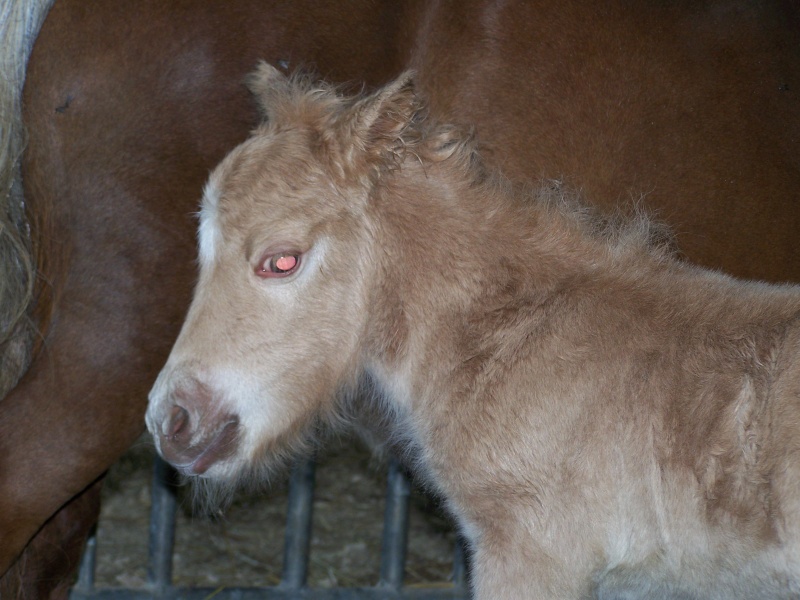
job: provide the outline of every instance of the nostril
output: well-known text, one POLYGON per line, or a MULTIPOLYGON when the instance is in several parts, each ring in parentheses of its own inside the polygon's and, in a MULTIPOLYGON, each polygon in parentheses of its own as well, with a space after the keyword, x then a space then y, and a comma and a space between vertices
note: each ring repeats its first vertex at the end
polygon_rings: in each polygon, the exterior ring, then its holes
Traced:
POLYGON ((180 406, 175 405, 170 414, 169 426, 166 435, 171 438, 174 438, 180 434, 182 430, 184 430, 189 422, 189 414, 187 410, 180 406))

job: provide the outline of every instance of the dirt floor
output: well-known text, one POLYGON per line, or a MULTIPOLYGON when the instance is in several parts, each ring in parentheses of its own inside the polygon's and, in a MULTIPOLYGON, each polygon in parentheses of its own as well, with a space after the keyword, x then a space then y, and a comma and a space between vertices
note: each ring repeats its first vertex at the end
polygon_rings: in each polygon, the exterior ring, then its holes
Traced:
MULTIPOLYGON (((349 441, 336 444, 320 455, 317 471, 309 585, 316 587, 348 587, 374 585, 378 580, 386 472, 358 443, 349 441)), ((287 497, 285 482, 279 482, 264 494, 239 497, 220 519, 192 516, 188 491, 181 490, 173 569, 174 584, 184 586, 260 586, 277 584, 280 578, 287 497)), ((105 485, 103 504, 97 537, 98 543, 96 587, 141 587, 145 584, 153 451, 149 439, 143 438, 110 472, 105 485)), ((412 495, 406 585, 446 585, 452 576, 455 534, 448 520, 419 491, 412 495)))

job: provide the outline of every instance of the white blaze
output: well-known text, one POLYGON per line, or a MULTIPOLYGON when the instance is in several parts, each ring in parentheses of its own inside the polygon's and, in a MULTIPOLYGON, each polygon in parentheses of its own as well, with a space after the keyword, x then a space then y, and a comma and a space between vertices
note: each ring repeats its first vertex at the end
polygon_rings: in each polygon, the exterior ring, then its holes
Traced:
POLYGON ((211 176, 204 188, 203 198, 199 215, 200 219, 198 232, 199 252, 199 258, 201 266, 209 266, 214 260, 222 240, 218 216, 219 188, 215 171, 211 176))

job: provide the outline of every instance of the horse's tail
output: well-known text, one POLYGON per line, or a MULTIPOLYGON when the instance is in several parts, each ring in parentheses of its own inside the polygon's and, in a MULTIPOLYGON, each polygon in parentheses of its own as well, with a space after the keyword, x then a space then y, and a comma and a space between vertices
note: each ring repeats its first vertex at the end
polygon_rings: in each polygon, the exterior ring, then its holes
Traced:
POLYGON ((36 270, 36 262, 31 249, 30 231, 26 217, 19 162, 25 143, 25 136, 21 114, 21 98, 27 62, 36 36, 53 0, 7 0, 0 4, 0 398, 4 397, 27 368, 36 330, 27 314, 33 295, 36 270))

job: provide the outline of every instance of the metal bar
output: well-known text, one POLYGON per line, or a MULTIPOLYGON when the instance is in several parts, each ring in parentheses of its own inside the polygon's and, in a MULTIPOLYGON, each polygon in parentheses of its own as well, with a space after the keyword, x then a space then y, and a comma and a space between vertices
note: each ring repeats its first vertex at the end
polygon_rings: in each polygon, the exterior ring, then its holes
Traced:
POLYGON ((468 553, 466 545, 466 542, 463 537, 459 536, 456 541, 454 553, 454 560, 453 581, 455 586, 461 589, 466 589, 468 581, 468 570, 467 566, 468 560, 468 553))
POLYGON ((79 569, 78 579, 75 585, 75 590, 84 593, 90 593, 94 588, 96 564, 97 541, 96 536, 96 530, 93 530, 87 541, 81 561, 79 569))
POLYGON ((148 584, 144 589, 94 588, 94 563, 96 555, 96 541, 92 537, 84 555, 79 583, 70 591, 70 600, 151 600, 156 597, 175 600, 343 600, 465 600, 469 595, 464 581, 468 578, 468 568, 464 567, 464 552, 456 548, 453 587, 402 587, 407 545, 410 483, 396 462, 390 464, 387 487, 380 583, 374 587, 318 589, 306 587, 311 536, 315 465, 310 460, 294 468, 290 481, 284 560, 281 584, 276 587, 254 588, 239 587, 207 588, 171 587, 171 578, 176 506, 174 470, 157 458, 154 466, 149 549, 148 584))
POLYGON ((403 584, 407 549, 409 510, 410 483, 397 461, 393 459, 389 464, 381 557, 380 578, 379 586, 399 591, 403 584))
POLYGON ((170 466, 159 457, 156 457, 154 463, 152 489, 151 496, 152 500, 149 530, 149 536, 147 582, 150 589, 157 592, 162 592, 171 586, 172 578, 172 559, 175 533, 176 499, 175 481, 177 476, 170 466))
MULTIPOLYGON (((305 588, 298 590, 285 589, 278 587, 254 588, 196 588, 182 587, 170 589, 168 596, 169 600, 389 600, 467 600, 468 596, 464 590, 455 587, 445 588, 405 588, 398 593, 380 587, 354 588, 305 588)), ((142 589, 126 589, 104 588, 85 595, 73 590, 69 600, 153 600, 154 596, 153 592, 142 589)))
POLYGON ((284 552, 284 559, 281 578, 280 589, 299 590, 306 585, 307 579, 312 525, 313 499, 315 478, 315 464, 311 459, 295 466, 290 477, 284 552))

